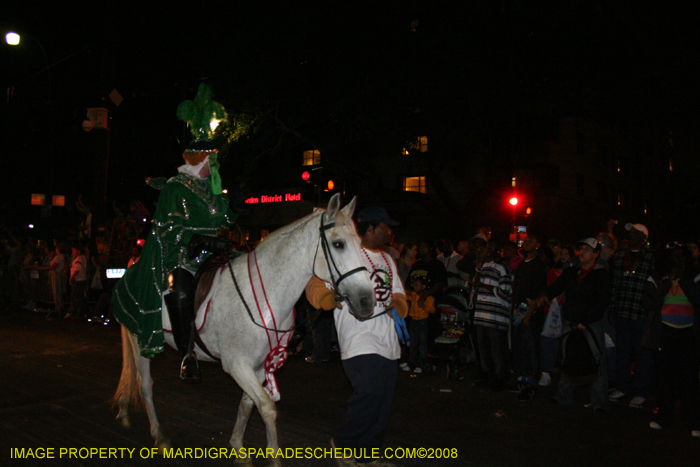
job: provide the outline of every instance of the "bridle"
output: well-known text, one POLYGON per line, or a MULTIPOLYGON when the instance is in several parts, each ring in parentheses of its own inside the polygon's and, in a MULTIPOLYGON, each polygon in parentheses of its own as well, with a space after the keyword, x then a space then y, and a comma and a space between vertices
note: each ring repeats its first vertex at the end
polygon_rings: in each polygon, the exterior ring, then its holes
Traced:
MULTIPOLYGON (((339 286, 342 281, 354 274, 368 270, 364 265, 343 273, 341 273, 331 253, 331 248, 327 238, 326 231, 335 227, 337 223, 333 222, 327 224, 323 224, 325 213, 320 216, 321 221, 319 231, 320 232, 319 241, 329 270, 331 282, 333 286, 336 301, 342 302, 347 300, 347 295, 341 294, 339 286), (337 280, 335 277, 337 274, 337 280)), ((315 274, 315 269, 316 257, 318 253, 318 246, 314 258, 314 276, 315 274)))

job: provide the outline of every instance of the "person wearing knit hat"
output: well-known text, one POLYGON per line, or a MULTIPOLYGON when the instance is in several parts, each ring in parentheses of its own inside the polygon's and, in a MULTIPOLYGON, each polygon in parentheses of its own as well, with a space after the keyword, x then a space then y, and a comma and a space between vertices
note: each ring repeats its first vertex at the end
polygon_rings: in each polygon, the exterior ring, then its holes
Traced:
POLYGON ((213 100, 212 90, 202 83, 194 101, 185 101, 178 107, 177 116, 187 122, 194 138, 182 155, 185 161, 178 169, 179 174, 169 179, 148 179, 147 184, 161 191, 152 222, 152 228, 144 246, 139 262, 128 269, 113 291, 113 305, 115 318, 131 332, 137 336, 142 355, 151 358, 164 350, 164 332, 172 332, 177 348, 183 356, 180 377, 185 380, 200 380, 199 368, 190 343, 194 320, 194 274, 206 258, 213 252, 225 252, 230 250, 228 241, 216 236, 220 228, 228 228, 236 218, 221 190, 221 180, 218 173, 218 150, 211 140, 213 133, 209 125, 212 120, 225 118, 223 106, 213 100), (162 314, 165 304, 171 329, 163 329, 162 314))

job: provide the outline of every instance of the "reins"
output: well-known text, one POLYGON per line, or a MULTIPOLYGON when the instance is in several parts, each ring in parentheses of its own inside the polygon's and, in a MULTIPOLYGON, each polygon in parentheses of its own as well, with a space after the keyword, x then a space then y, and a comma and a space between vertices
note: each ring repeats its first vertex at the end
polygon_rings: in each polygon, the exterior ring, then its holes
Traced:
POLYGON ((250 309, 246 301, 243 296, 238 284, 237 280, 232 269, 231 262, 228 263, 228 268, 237 292, 240 298, 243 303, 248 314, 252 322, 257 326, 267 331, 271 331, 281 333, 285 333, 296 330, 296 325, 291 328, 287 330, 282 330, 271 328, 266 327, 256 322, 250 309))

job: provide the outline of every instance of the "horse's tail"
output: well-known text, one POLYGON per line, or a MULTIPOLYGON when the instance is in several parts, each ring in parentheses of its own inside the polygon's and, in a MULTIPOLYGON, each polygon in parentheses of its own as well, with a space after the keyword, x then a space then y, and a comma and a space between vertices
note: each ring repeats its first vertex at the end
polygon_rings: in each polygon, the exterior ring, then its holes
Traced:
POLYGON ((129 332, 123 325, 121 329, 122 347, 122 353, 123 357, 121 377, 113 399, 113 406, 118 406, 120 410, 126 412, 130 403, 132 403, 137 406, 142 404, 140 377, 136 364, 136 359, 139 355, 135 355, 134 348, 129 332))

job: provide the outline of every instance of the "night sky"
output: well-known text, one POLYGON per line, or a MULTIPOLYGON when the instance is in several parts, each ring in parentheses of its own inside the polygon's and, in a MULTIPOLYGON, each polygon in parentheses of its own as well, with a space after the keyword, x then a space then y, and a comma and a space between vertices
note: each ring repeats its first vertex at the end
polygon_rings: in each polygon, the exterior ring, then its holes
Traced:
POLYGON ((284 176, 299 162, 288 163, 290 151, 317 147, 330 156, 338 171, 355 171, 359 146, 389 147, 399 145, 426 124, 437 132, 462 126, 483 132, 520 135, 542 131, 553 117, 576 115, 634 131, 674 132, 681 152, 691 158, 698 151, 698 28, 690 23, 698 18, 687 2, 621 1, 577 1, 430 2, 426 1, 350 2, 133 2, 65 2, 46 6, 46 2, 25 2, 20 6, 3 6, 0 28, 30 34, 18 48, 0 47, 0 81, 9 94, 0 107, 4 166, 12 175, 2 189, 4 209, 36 191, 91 196, 104 136, 80 129, 88 107, 107 106, 112 114, 108 197, 122 202, 149 194, 142 181, 147 176, 173 176, 189 136, 174 114, 178 102, 192 98, 199 82, 208 82, 229 113, 258 117, 256 134, 231 146, 222 169, 226 180, 261 189, 268 183, 285 183, 284 176), (116 88, 125 100, 116 108, 107 97, 116 88))

